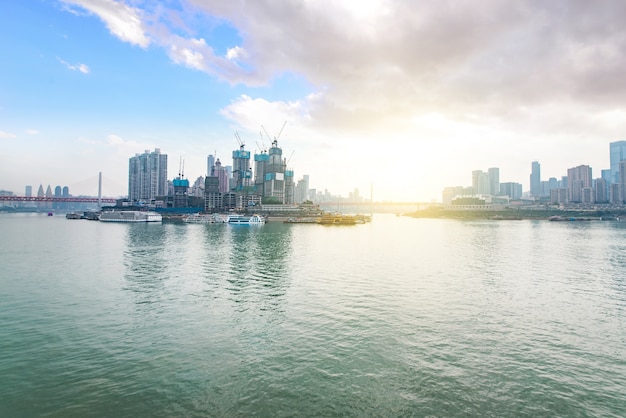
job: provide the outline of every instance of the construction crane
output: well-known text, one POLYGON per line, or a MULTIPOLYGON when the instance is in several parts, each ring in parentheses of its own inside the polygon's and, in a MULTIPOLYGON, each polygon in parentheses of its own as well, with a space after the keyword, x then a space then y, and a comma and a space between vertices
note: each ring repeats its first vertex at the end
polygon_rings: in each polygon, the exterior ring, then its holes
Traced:
POLYGON ((285 121, 282 126, 280 130, 276 136, 272 139, 272 138, 269 134, 264 126, 262 124, 261 126, 266 135, 270 142, 274 143, 275 142, 279 139, 286 125, 287 121, 285 121))
POLYGON ((261 126, 262 128, 267 137, 271 144, 273 141, 266 129, 262 124, 261 126))
POLYGON ((282 126, 278 134, 275 139, 278 140, 284 129, 286 125, 287 121, 285 121, 282 126))
POLYGON ((184 178, 184 161, 181 155, 179 162, 179 169, 178 176, 180 179, 184 178))
POLYGON ((240 149, 243 149, 245 146, 245 144, 241 138, 238 132, 236 131, 234 134, 240 147, 240 149))

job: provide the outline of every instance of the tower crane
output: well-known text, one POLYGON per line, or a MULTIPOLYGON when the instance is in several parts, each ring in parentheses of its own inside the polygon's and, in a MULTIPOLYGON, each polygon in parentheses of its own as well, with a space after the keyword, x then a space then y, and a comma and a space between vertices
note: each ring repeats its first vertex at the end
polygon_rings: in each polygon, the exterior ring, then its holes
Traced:
POLYGON ((245 146, 245 144, 241 138, 238 132, 236 131, 234 134, 240 147, 240 149, 243 149, 245 146))
POLYGON ((278 134, 275 138, 277 140, 278 140, 284 129, 286 125, 287 121, 285 121, 282 126, 278 134))

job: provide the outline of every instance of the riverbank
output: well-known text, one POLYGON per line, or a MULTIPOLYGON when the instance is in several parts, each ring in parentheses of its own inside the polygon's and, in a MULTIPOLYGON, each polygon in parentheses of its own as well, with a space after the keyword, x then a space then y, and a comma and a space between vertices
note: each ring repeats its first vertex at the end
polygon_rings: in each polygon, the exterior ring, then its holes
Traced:
POLYGON ((626 209, 614 210, 573 210, 549 209, 529 209, 509 208, 501 210, 462 210, 446 209, 439 207, 432 207, 421 210, 402 214, 402 216, 406 216, 415 218, 472 219, 509 220, 522 220, 526 219, 537 220, 602 220, 617 220, 626 219, 626 209))

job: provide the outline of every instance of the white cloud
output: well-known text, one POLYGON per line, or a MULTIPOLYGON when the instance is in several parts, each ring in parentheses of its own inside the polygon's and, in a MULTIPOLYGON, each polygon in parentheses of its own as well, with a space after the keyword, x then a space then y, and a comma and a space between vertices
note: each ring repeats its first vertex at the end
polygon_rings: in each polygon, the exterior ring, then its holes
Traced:
POLYGON ((0 131, 0 139, 10 139, 17 138, 17 135, 8 132, 2 131, 0 131))
POLYGON ((28 129, 24 132, 29 135, 36 135, 40 133, 38 130, 32 129, 28 129))
POLYGON ((88 74, 90 71, 89 67, 87 65, 79 63, 79 64, 74 65, 70 64, 62 59, 58 57, 57 56, 57 60, 69 69, 74 71, 78 71, 84 74, 88 74))
POLYGON ((129 157, 138 153, 142 153, 147 150, 154 148, 154 145, 152 144, 143 143, 131 140, 127 140, 118 135, 114 134, 107 135, 106 142, 105 142, 107 146, 116 150, 116 155, 124 157, 129 157))
POLYGON ((230 60, 235 60, 243 58, 247 58, 247 54, 245 50, 238 46, 236 46, 232 48, 227 49, 226 58, 230 60))
POLYGON ((111 33, 123 41, 145 48, 150 44, 150 39, 146 32, 145 24, 143 21, 143 14, 141 10, 113 0, 60 0, 68 5, 78 6, 98 16, 104 22, 111 33))

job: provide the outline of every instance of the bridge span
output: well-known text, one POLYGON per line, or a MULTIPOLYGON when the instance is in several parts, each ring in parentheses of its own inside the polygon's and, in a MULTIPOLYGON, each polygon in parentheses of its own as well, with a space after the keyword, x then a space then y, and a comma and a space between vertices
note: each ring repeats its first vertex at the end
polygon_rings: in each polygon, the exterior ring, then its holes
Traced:
POLYGON ((90 203, 96 203, 100 202, 105 203, 116 203, 118 199, 110 198, 102 198, 100 199, 96 197, 65 197, 43 196, 16 196, 13 195, 9 196, 0 196, 0 201, 27 202, 67 202, 90 203))

